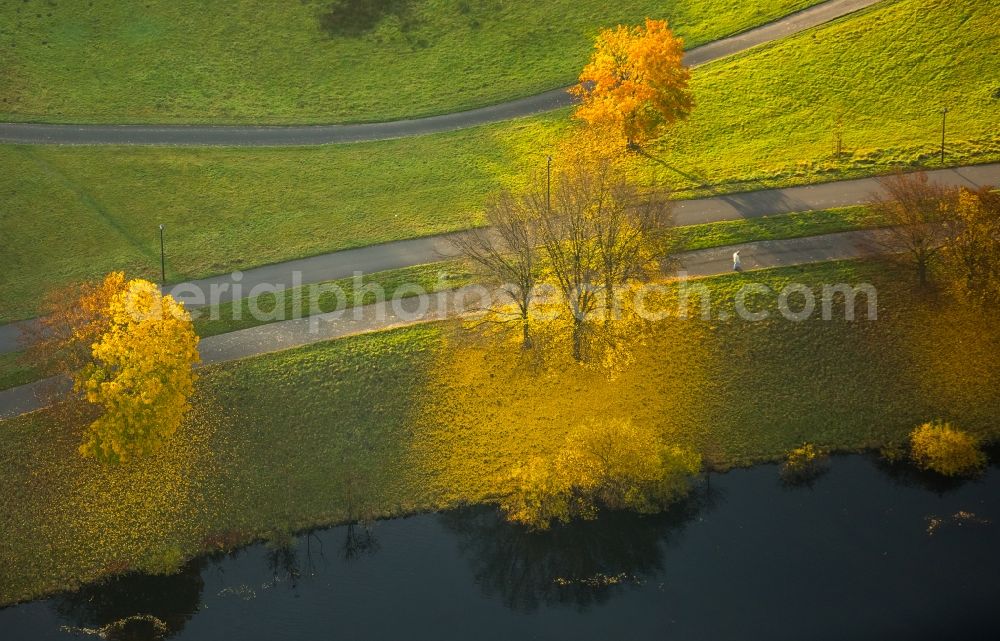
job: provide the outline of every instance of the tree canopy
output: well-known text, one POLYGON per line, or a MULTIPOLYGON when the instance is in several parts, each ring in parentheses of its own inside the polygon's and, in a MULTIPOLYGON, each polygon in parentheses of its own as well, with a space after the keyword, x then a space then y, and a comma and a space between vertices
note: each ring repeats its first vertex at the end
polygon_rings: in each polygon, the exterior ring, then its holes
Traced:
POLYGON ((571 91, 582 100, 573 116, 592 125, 609 127, 621 133, 630 146, 636 146, 661 135, 668 126, 690 114, 694 103, 689 87, 690 71, 683 64, 683 41, 672 33, 666 21, 647 19, 643 26, 620 26, 603 30, 598 34, 591 59, 579 76, 579 83, 571 91))
POLYGON ((122 272, 113 272, 99 282, 87 283, 63 290, 48 299, 46 314, 40 323, 28 352, 30 358, 50 372, 67 376, 72 380, 72 401, 87 401, 89 425, 84 430, 80 453, 108 462, 121 462, 156 450, 176 431, 190 406, 188 402, 196 377, 192 368, 199 361, 198 342, 189 314, 170 295, 163 295, 155 284, 141 279, 127 280, 122 272))

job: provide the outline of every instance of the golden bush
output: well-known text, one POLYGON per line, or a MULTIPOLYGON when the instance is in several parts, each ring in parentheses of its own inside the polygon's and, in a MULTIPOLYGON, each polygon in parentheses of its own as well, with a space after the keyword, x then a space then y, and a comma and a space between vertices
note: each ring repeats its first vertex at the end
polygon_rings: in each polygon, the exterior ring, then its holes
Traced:
POLYGON ((554 458, 533 457, 512 472, 500 507, 510 521, 523 524, 532 529, 545 530, 554 522, 566 523, 575 518, 594 518, 599 507, 616 510, 628 509, 643 513, 656 512, 685 495, 689 488, 689 478, 700 470, 701 458, 697 453, 666 445, 653 426, 636 426, 627 421, 612 420, 604 422, 589 421, 570 434, 565 445, 554 458))
POLYGON ((525 464, 514 469, 510 475, 508 488, 499 505, 509 521, 522 524, 533 530, 546 530, 555 522, 567 523, 574 518, 593 518, 596 513, 592 503, 588 498, 593 486, 593 478, 572 452, 562 452, 553 460, 542 457, 532 457, 525 464))
POLYGON ((947 476, 963 476, 977 474, 985 467, 987 457, 980 451, 978 441, 974 436, 955 428, 946 422, 938 421, 925 423, 914 429, 910 436, 911 444, 911 457, 917 465, 924 469, 934 471, 947 476))
POLYGON ((799 482, 808 480, 816 477, 824 470, 828 459, 826 451, 810 443, 806 443, 789 451, 781 467, 781 476, 787 482, 799 482))

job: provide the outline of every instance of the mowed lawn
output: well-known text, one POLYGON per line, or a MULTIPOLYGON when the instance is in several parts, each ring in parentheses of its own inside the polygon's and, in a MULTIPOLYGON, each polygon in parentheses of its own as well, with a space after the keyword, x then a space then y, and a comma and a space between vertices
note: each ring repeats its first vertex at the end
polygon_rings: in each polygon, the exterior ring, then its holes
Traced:
POLYGON ((445 322, 320 344, 203 369, 190 419, 161 454, 125 467, 103 467, 76 454, 80 435, 45 410, 0 423, 6 441, 0 459, 0 604, 27 598, 135 567, 162 567, 189 555, 302 528, 352 519, 397 515, 494 500, 503 475, 528 455, 550 455, 563 445, 566 432, 587 419, 616 416, 654 425, 668 442, 695 448, 717 469, 771 460, 806 441, 841 451, 900 444, 918 422, 943 418, 987 439, 1000 436, 1000 371, 994 366, 1000 351, 1000 321, 950 305, 946 298, 914 293, 912 273, 882 262, 848 262, 721 276, 703 281, 713 293, 713 320, 669 318, 659 324, 612 381, 599 369, 571 364, 558 356, 539 365, 508 345, 488 342, 445 322), (809 285, 872 283, 878 290, 878 319, 867 321, 865 297, 859 297, 857 321, 847 322, 837 305, 830 320, 788 321, 777 315, 774 295, 752 297, 752 311, 770 310, 769 320, 748 323, 732 315, 735 291, 750 281, 778 290, 793 282, 809 285))
POLYGON ((11 0, 0 7, 0 120, 87 122, 315 123, 377 121, 454 111, 495 103, 570 84, 586 61, 594 37, 600 28, 647 18, 667 18, 690 47, 756 26, 818 2, 814 0, 666 0, 624 0, 609 3, 598 0, 313 0, 282 2, 254 0, 208 3, 191 0, 154 0, 138 3, 103 0, 84 3, 61 0, 11 0))
POLYGON ((480 225, 483 197, 541 159, 529 155, 532 146, 555 138, 567 123, 562 114, 545 118, 440 135, 367 144, 282 149, 92 148, 0 146, 0 235, 5 245, 0 257, 0 322, 33 315, 39 294, 51 285, 122 269, 133 275, 158 280, 160 267, 159 224, 165 224, 167 281, 176 281, 320 253, 480 225))
POLYGON ((1000 36, 1000 5, 979 0, 899 0, 884 2, 811 31, 697 70, 692 85, 697 104, 690 119, 664 138, 652 154, 664 161, 662 177, 678 188, 688 190, 710 185, 727 190, 752 190, 765 186, 865 174, 895 166, 938 165, 941 136, 941 109, 947 106, 946 164, 1000 159, 1000 36))
MULTIPOLYGON (((175 281, 313 254, 479 225, 484 196, 544 166, 545 155, 574 130, 566 110, 537 117, 444 134, 363 144, 281 149, 56 147, 0 146, 0 194, 0 234, 6 245, 0 257, 0 322, 33 315, 39 293, 54 285, 119 269, 154 278, 159 269, 158 222, 167 224, 167 280, 175 281)), ((995 72, 999 24, 992 6, 973 0, 898 0, 769 46, 695 70, 693 82, 697 104, 692 119, 636 160, 635 175, 641 182, 656 178, 686 196, 834 179, 890 171, 896 164, 937 166, 941 104, 948 104, 948 164, 1000 160, 1000 85, 995 72), (842 137, 844 156, 834 157, 837 130, 842 137)))

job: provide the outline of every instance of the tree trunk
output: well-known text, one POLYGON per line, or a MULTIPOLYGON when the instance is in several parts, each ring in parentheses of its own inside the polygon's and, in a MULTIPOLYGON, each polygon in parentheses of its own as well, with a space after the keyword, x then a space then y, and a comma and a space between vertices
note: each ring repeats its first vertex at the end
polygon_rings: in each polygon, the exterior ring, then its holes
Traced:
POLYGON ((522 313, 522 348, 526 350, 531 349, 532 345, 532 340, 530 335, 528 318, 527 313, 522 313))
POLYGON ((606 309, 605 316, 606 321, 617 320, 617 314, 616 301, 614 291, 614 286, 609 280, 605 285, 605 294, 606 298, 605 305, 606 309))
POLYGON ((572 334, 572 354, 575 361, 580 362, 583 360, 582 353, 582 343, 583 323, 578 319, 574 318, 572 334))

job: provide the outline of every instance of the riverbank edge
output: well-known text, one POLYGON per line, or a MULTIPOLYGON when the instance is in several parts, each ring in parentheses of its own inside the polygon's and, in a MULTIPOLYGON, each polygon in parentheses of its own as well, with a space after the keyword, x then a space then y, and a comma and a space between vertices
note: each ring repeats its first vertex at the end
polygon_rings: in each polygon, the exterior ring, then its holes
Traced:
MULTIPOLYGON (((191 554, 184 556, 173 574, 184 566, 202 557, 231 554, 255 545, 273 542, 275 534, 295 538, 317 531, 361 523, 358 519, 327 519, 321 515, 279 530, 264 528, 252 534, 230 541, 224 546, 205 546, 191 554)), ((46 589, 13 601, 0 602, 0 610, 73 593, 86 587, 96 585, 108 580, 132 574, 150 574, 139 568, 130 567, 116 571, 111 571, 80 580, 74 584, 46 589)), ((374 523, 423 515, 434 515, 454 510, 479 507, 497 506, 499 497, 488 500, 473 502, 460 502, 449 505, 428 506, 410 510, 390 511, 375 514, 372 519, 364 522, 374 523)), ((703 468, 697 477, 692 478, 692 487, 699 485, 712 475, 723 475, 733 471, 779 464, 784 456, 776 455, 752 460, 745 464, 720 465, 707 469, 703 468)), ((881 448, 898 446, 898 443, 880 443, 867 446, 838 448, 827 450, 830 457, 853 456, 865 456, 878 457, 881 448)), ((1000 448, 1000 436, 982 444, 986 448, 1000 448)))

